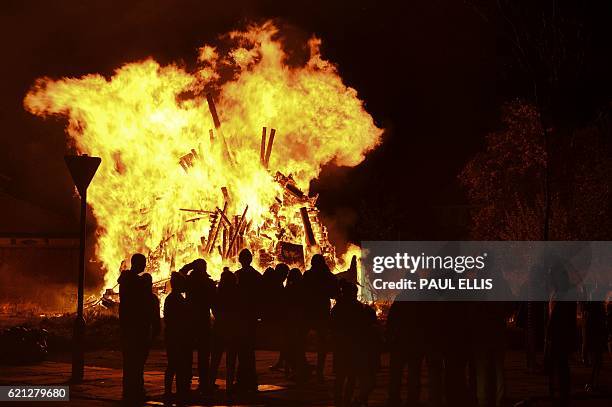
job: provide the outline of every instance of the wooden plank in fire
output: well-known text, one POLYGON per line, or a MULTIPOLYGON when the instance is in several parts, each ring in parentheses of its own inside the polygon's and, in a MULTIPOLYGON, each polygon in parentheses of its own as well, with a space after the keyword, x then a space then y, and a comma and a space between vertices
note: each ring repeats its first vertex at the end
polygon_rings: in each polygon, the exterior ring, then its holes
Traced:
POLYGON ((227 205, 231 205, 232 202, 227 187, 223 186, 221 189, 224 199, 227 204, 227 205))
POLYGON ((186 162, 184 161, 183 157, 180 157, 179 162, 179 163, 185 172, 189 171, 188 170, 188 166, 186 162))
POLYGON ((269 168, 269 161, 271 154, 276 131, 276 129, 272 128, 271 130, 266 149, 265 160, 265 168, 269 168))
POLYGON ((184 155, 179 158, 179 163, 184 170, 186 171, 191 167, 193 167, 194 163, 195 160, 199 159, 199 155, 195 149, 191 149, 190 152, 184 155))
POLYGON ((204 246, 204 250, 207 254, 208 253, 212 250, 212 237, 214 236, 215 230, 219 221, 218 216, 216 213, 215 214, 211 216, 211 225, 209 229, 208 237, 206 239, 206 243, 204 246))
POLYGON ((278 260, 284 263, 297 266, 304 269, 304 251, 302 245, 292 243, 283 241, 280 241, 278 247, 278 260))
POLYGON ((233 224, 228 228, 228 234, 227 245, 226 249, 224 253, 224 258, 227 258, 233 256, 232 250, 232 246, 230 246, 230 242, 234 243, 233 242, 233 238, 232 237, 234 234, 234 230, 235 228, 233 224))
POLYGON ((212 211, 200 209, 193 209, 183 208, 179 208, 180 211, 196 213, 197 214, 212 214, 216 213, 216 211, 212 211))
MULTIPOLYGON (((215 217, 215 222, 218 218, 218 221, 216 223, 214 228, 211 225, 211 230, 209 236, 209 240, 207 245, 206 250, 207 253, 211 253, 215 246, 219 231, 219 228, 221 228, 222 219, 222 215, 220 216, 215 217)), ((227 208, 227 202, 225 202, 224 205, 223 209, 220 213, 224 214, 227 208)))
POLYGON ((150 250, 147 256, 148 259, 147 263, 151 263, 151 264, 163 255, 166 244, 174 237, 173 233, 162 240, 154 250, 150 250))
POLYGON ((236 227, 235 226, 235 231, 233 235, 229 244, 229 246, 226 252, 226 258, 232 248, 241 228, 243 223, 245 220, 246 214, 248 210, 248 206, 247 204, 240 219, 236 227))
POLYGON ((236 225, 235 232, 235 238, 234 236, 235 242, 233 248, 234 255, 237 255, 239 251, 241 248, 241 230, 245 222, 240 222, 240 219, 237 215, 235 218, 236 225))
POLYGON ((265 166, 265 161, 266 141, 266 136, 267 128, 264 126, 262 130, 261 144, 260 149, 260 162, 262 166, 265 166))
POLYGON ((216 129, 219 129, 221 125, 216 108, 212 94, 208 93, 207 92, 206 97, 209 108, 213 121, 213 123, 216 129))
POLYGON ((214 126, 217 131, 223 142, 224 147, 230 163, 233 167, 235 165, 235 161, 228 144, 226 138, 225 138, 221 129, 221 124, 219 118, 213 98, 211 94, 207 92, 206 96, 210 112, 213 119, 214 126))
POLYGON ((291 176, 286 176, 279 171, 277 171, 274 177, 275 181, 281 185, 285 190, 285 191, 289 193, 293 196, 302 200, 307 198, 303 191, 300 190, 295 184, 295 182, 291 176))
POLYGON ((228 238, 227 234, 228 230, 227 228, 224 228, 222 234, 222 239, 221 252, 221 256, 224 260, 226 251, 228 238))
POLYGON ((242 228, 240 232, 241 235, 243 235, 251 228, 253 220, 251 219, 248 223, 244 223, 242 228))
POLYGON ((291 183, 286 183, 284 186, 285 190, 293 195, 298 198, 301 199, 305 198, 305 194, 295 185, 291 183))
POLYGON ((225 227, 229 228, 228 227, 232 224, 230 220, 227 217, 225 213, 225 209, 226 207, 224 205, 224 209, 222 212, 217 206, 217 210, 221 216, 221 218, 225 223, 225 227))
POLYGON ((304 227, 306 242, 307 246, 312 246, 316 245, 316 241, 310 220, 308 214, 307 207, 301 207, 300 212, 302 220, 304 227))
POLYGON ((229 249, 229 255, 227 256, 231 257, 235 256, 235 242, 237 241, 237 237, 239 233, 239 229, 238 225, 239 221, 239 217, 238 215, 234 215, 233 224, 230 235, 231 237, 230 242, 231 240, 232 244, 229 249))

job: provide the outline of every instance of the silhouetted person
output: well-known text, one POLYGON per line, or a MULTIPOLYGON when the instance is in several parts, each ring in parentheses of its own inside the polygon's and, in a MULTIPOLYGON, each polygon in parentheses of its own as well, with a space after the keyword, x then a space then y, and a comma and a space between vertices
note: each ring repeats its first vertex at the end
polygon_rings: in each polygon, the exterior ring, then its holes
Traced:
POLYGON ((236 276, 229 269, 225 268, 221 275, 213 307, 214 322, 213 327, 213 343, 211 360, 210 379, 210 388, 214 388, 219 365, 224 351, 226 355, 226 392, 228 395, 232 394, 235 375, 235 369, 238 344, 245 340, 247 333, 243 325, 241 324, 239 296, 236 276))
MULTIPOLYGON (((276 282, 275 269, 272 267, 267 267, 262 274, 262 279, 260 301, 259 306, 260 310, 261 322, 259 332, 261 332, 265 342, 271 344, 273 347, 280 346, 278 342, 279 334, 276 330, 276 324, 275 324, 277 316, 278 299, 273 297, 276 290, 276 282)), ((276 363, 268 367, 273 371, 280 370, 280 365, 277 367, 276 363)))
POLYGON ((284 293, 284 282, 287 277, 290 268, 285 263, 279 263, 272 271, 270 278, 266 280, 266 275, 264 272, 263 281, 265 288, 264 293, 266 297, 264 300, 266 307, 263 311, 263 317, 269 332, 276 338, 280 338, 280 348, 279 357, 277 361, 274 365, 270 366, 270 370, 277 371, 285 367, 287 342, 288 340, 283 324, 285 319, 286 307, 284 293))
POLYGON ((373 309, 357 301, 357 289, 356 284, 340 279, 340 291, 337 302, 331 312, 331 327, 333 342, 333 358, 334 370, 336 377, 334 387, 334 400, 336 406, 348 406, 353 405, 353 395, 355 384, 358 383, 359 394, 355 401, 358 405, 367 405, 368 398, 375 385, 375 377, 379 362, 379 340, 376 325, 376 315, 373 309))
POLYGON ((340 292, 336 303, 331 311, 330 321, 332 336, 333 362, 335 375, 334 394, 334 401, 336 406, 351 406, 353 393, 357 378, 358 359, 364 356, 359 353, 360 348, 358 342, 363 334, 363 312, 361 304, 357 300, 357 288, 341 279, 340 292))
POLYGON ((193 339, 198 356, 198 368, 199 382, 198 391, 202 393, 208 392, 208 373, 210 362, 211 328, 210 312, 216 290, 214 281, 212 280, 207 272, 207 265, 205 260, 200 258, 182 267, 179 272, 186 276, 186 298, 190 313, 192 325, 191 327, 193 339))
POLYGON ((382 334, 378 322, 375 309, 370 306, 363 304, 363 331, 360 343, 361 348, 360 350, 361 358, 358 362, 357 371, 357 379, 359 386, 359 392, 357 398, 358 406, 367 406, 369 397, 376 384, 376 375, 380 367, 380 356, 382 349, 382 334))
POLYGON ((268 283, 272 283, 274 278, 274 268, 272 267, 267 267, 262 274, 262 282, 263 286, 262 287, 264 291, 265 291, 267 287, 266 287, 268 283))
POLYGON ((315 331, 317 339, 317 365, 316 370, 319 383, 324 381, 324 370, 327 346, 326 341, 329 329, 330 307, 330 299, 337 297, 338 287, 337 280, 327 265, 323 256, 319 254, 315 254, 311 260, 311 268, 304 273, 303 278, 303 284, 305 299, 306 313, 305 317, 308 328, 315 331))
POLYGON ((387 318, 386 331, 387 342, 390 350, 390 373, 388 406, 401 406, 401 390, 404 377, 404 371, 407 371, 407 388, 405 405, 416 405, 420 397, 420 387, 421 365, 426 353, 427 345, 427 321, 430 317, 427 311, 427 303, 408 300, 398 296, 390 307, 387 318))
POLYGON ((238 356, 239 365, 237 375, 237 390, 243 392, 256 392, 258 387, 257 380, 255 355, 256 333, 257 320, 260 315, 260 298, 262 294, 262 275, 251 266, 252 258, 251 252, 247 249, 243 249, 239 254, 239 261, 242 267, 236 271, 237 283, 239 298, 240 311, 241 322, 246 330, 246 335, 241 340, 239 345, 238 356))
POLYGON ((187 400, 190 389, 191 369, 192 361, 191 336, 193 332, 190 320, 188 303, 184 295, 186 283, 185 278, 181 273, 173 272, 170 279, 171 290, 164 302, 164 325, 167 360, 168 364, 164 375, 165 395, 166 401, 170 401, 172 393, 172 384, 176 375, 176 387, 177 401, 180 405, 187 400))
POLYGON ((287 278, 287 283, 284 289, 285 304, 286 310, 284 315, 285 319, 284 325, 287 337, 287 366, 290 372, 290 377, 294 378, 296 381, 301 382, 306 379, 306 365, 305 352, 307 329, 304 320, 305 311, 304 308, 304 293, 302 281, 302 274, 299 269, 294 268, 289 271, 287 278))
MULTIPOLYGON (((406 394, 407 398, 404 405, 417 405, 420 398, 421 388, 421 366, 425 360, 427 366, 428 398, 428 405, 437 406, 441 404, 444 391, 442 387, 443 363, 443 357, 446 352, 446 344, 444 338, 448 334, 445 322, 445 304, 441 301, 437 301, 440 294, 435 292, 425 292, 417 293, 405 290, 397 295, 388 312, 386 327, 386 339, 390 354, 390 371, 388 405, 393 406, 400 405, 404 372, 407 373, 406 394)), ((419 270, 419 278, 430 278, 427 270, 419 270)))
POLYGON ((551 287, 552 289, 548 305, 548 322, 546 332, 545 357, 545 366, 549 376, 549 389, 551 397, 555 397, 556 393, 559 393, 558 406, 568 406, 570 401, 570 378, 569 357, 575 349, 576 321, 576 302, 564 297, 570 287, 569 277, 565 268, 560 262, 556 262, 551 268, 550 273, 551 287))
POLYGON ((142 379, 143 349, 147 341, 147 336, 150 319, 147 314, 145 287, 139 275, 146 269, 146 259, 144 255, 138 253, 131 256, 131 269, 122 271, 118 280, 120 300, 119 310, 122 352, 123 372, 123 399, 132 401, 144 398, 143 377, 142 379))
POLYGON ((145 317, 149 318, 147 325, 147 331, 143 348, 142 359, 139 366, 139 377, 143 379, 142 385, 144 389, 144 367, 150 351, 153 342, 160 333, 161 328, 160 317, 160 304, 157 295, 152 292, 153 283, 152 276, 148 273, 144 273, 141 277, 145 292, 144 295, 145 304, 144 304, 146 312, 145 317))

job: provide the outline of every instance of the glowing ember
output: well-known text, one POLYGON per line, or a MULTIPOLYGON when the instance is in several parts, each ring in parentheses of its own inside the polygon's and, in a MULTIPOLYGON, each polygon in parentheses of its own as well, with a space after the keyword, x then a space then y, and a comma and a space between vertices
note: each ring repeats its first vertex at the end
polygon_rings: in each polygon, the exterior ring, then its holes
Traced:
POLYGON ((382 130, 376 127, 354 90, 344 85, 334 66, 319 54, 320 39, 312 38, 308 43, 311 55, 303 66, 288 66, 277 27, 268 22, 226 35, 232 45, 226 53, 206 44, 199 51, 198 66, 193 72, 176 65, 161 66, 152 59, 122 65, 109 80, 96 74, 58 80, 38 79, 24 101, 26 109, 39 116, 60 115, 68 118, 67 133, 79 152, 100 156, 103 162, 88 192, 88 198, 100 226, 96 254, 106 268, 105 285, 114 286, 123 260, 138 251, 149 255, 150 269, 156 279, 167 277, 169 271, 199 256, 208 258, 211 276, 219 276, 223 264, 232 264, 240 247, 251 247, 260 264, 293 256, 303 247, 305 259, 320 251, 334 262, 335 253, 319 220, 315 206, 316 197, 308 197, 309 182, 318 176, 322 165, 334 160, 338 165, 353 166, 363 161, 364 154, 379 144, 382 130), (218 129, 213 122, 205 92, 212 92, 221 125, 218 129), (266 159, 272 128, 276 130, 268 161, 266 159))

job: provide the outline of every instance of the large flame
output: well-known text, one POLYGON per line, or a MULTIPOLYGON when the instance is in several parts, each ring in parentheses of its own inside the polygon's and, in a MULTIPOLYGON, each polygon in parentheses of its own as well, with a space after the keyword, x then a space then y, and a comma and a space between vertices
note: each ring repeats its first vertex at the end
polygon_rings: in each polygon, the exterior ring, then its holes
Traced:
MULTIPOLYGON (((379 144, 382 130, 377 128, 353 89, 344 85, 334 65, 322 58, 319 51, 320 39, 312 38, 308 43, 310 57, 300 66, 289 65, 278 28, 271 21, 261 25, 251 25, 244 31, 234 31, 223 37, 232 44, 225 53, 208 44, 199 49, 197 69, 192 70, 173 64, 164 67, 152 59, 122 65, 109 80, 98 73, 78 78, 38 79, 24 100, 25 108, 38 116, 61 115, 68 118, 67 133, 79 152, 102 157, 102 163, 88 191, 88 198, 100 226, 95 253, 106 269, 105 284, 113 287, 123 261, 136 251, 148 254, 154 278, 165 278, 169 270, 202 255, 208 259, 210 274, 216 277, 233 256, 224 256, 220 235, 215 242, 215 250, 205 251, 207 239, 211 239, 221 211, 227 199, 226 214, 234 229, 244 232, 239 246, 272 250, 279 239, 304 244, 304 232, 290 225, 301 225, 299 208, 307 205, 311 213, 315 199, 289 199, 284 185, 288 183, 308 193, 309 182, 318 176, 322 165, 331 161, 339 165, 354 166, 364 160, 364 154, 379 144), (264 126, 277 129, 268 168, 260 162, 261 133, 264 126), (222 126, 215 128, 204 93, 212 90, 222 126), (278 231, 282 221, 287 234, 267 236, 278 231), (228 194, 220 193, 223 186, 228 194)), ((228 231, 226 239, 231 240, 230 225, 222 222, 228 231)), ((325 230, 314 231, 325 236, 325 230)))

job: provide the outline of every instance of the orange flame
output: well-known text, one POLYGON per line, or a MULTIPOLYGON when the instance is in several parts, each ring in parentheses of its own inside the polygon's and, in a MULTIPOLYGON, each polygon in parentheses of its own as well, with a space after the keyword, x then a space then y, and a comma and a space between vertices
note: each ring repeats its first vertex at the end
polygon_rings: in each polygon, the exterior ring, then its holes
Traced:
MULTIPOLYGON (((243 227, 232 226, 245 232, 244 245, 256 249, 274 244, 283 237, 263 236, 267 230, 278 230, 279 223, 301 225, 299 207, 306 205, 312 211, 315 199, 288 202, 283 186, 272 175, 277 171, 293 178, 295 185, 307 194, 310 181, 319 175, 322 165, 332 161, 341 166, 355 166, 363 160, 365 154, 380 143, 382 131, 365 110, 354 89, 344 85, 333 64, 323 59, 319 51, 320 40, 314 37, 308 42, 310 56, 303 66, 289 66, 278 28, 271 21, 261 25, 251 25, 244 31, 233 31, 227 37, 234 46, 222 54, 213 46, 205 45, 199 49, 197 70, 191 71, 174 64, 162 66, 152 59, 122 65, 109 80, 98 74, 89 74, 80 78, 38 79, 23 101, 26 109, 38 116, 59 115, 68 118, 67 133, 79 152, 102 157, 102 164, 88 191, 88 198, 101 229, 97 241, 96 256, 105 265, 105 286, 114 286, 122 261, 134 252, 149 254, 149 269, 157 279, 167 276, 170 270, 201 255, 216 221, 208 212, 224 206, 223 186, 230 193, 226 212, 231 222, 238 219, 248 205, 243 227), (268 168, 259 162, 262 126, 277 129, 268 168), (203 92, 213 88, 222 127, 215 129, 203 92)), ((228 262, 220 248, 205 254, 209 262, 211 275, 218 276, 224 263, 228 262)), ((287 241, 304 244, 304 233, 288 227, 287 241)), ((325 228, 315 231, 326 238, 325 228)))

